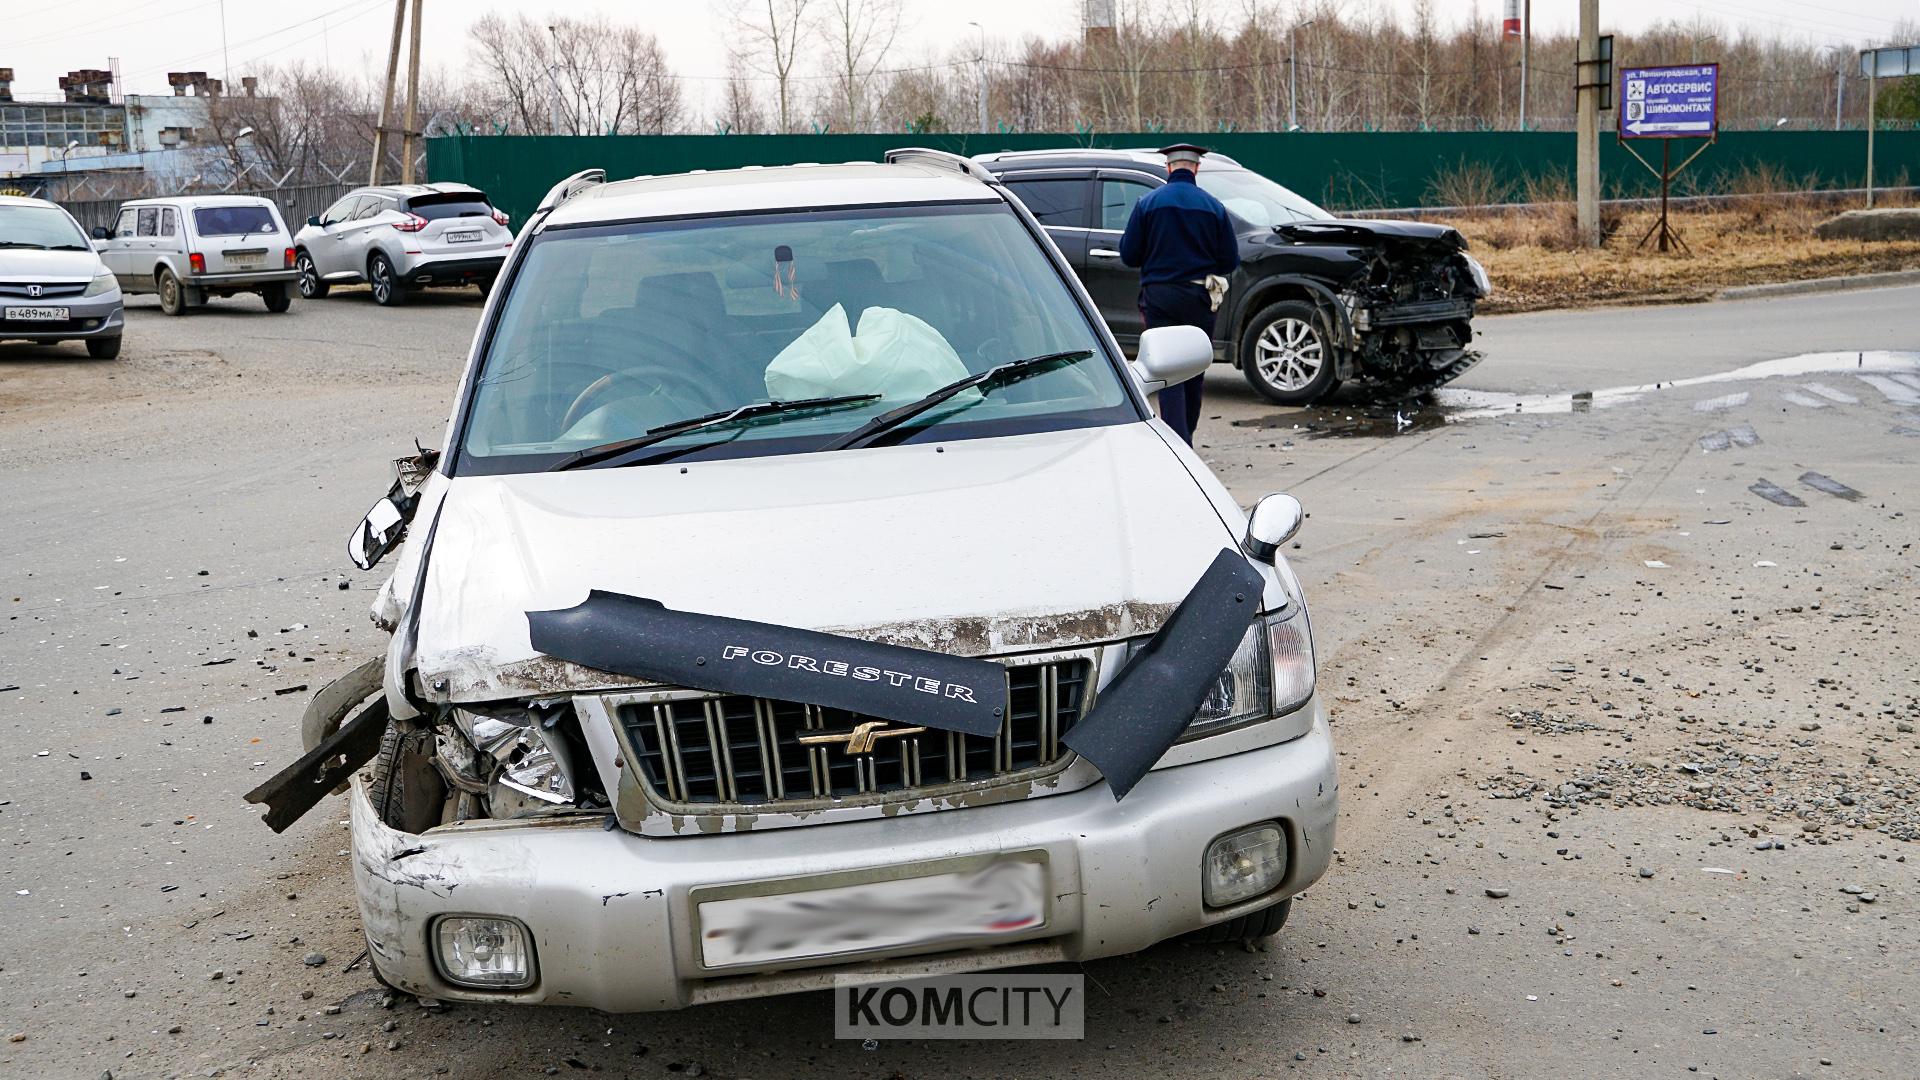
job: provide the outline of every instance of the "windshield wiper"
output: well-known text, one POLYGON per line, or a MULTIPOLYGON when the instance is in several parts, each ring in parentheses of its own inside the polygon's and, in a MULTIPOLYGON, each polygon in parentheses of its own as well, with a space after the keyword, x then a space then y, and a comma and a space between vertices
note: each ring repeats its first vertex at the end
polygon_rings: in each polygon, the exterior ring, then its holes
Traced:
POLYGON ((687 419, 650 429, 642 435, 586 448, 568 455, 549 467, 546 471, 561 471, 610 463, 615 465, 639 463, 620 460, 632 451, 639 450, 682 434, 758 417, 826 409, 877 400, 880 394, 857 394, 782 401, 762 401, 687 419))
POLYGON ((863 446, 882 433, 940 405, 967 390, 977 388, 983 393, 1086 359, 1094 354, 1090 349, 1045 354, 1005 363, 950 383, 917 400, 875 416, 862 426, 823 445, 820 450, 833 451, 863 446))
POLYGON ((50 246, 46 245, 22 241, 0 241, 0 248, 21 248, 39 250, 51 250, 50 246))

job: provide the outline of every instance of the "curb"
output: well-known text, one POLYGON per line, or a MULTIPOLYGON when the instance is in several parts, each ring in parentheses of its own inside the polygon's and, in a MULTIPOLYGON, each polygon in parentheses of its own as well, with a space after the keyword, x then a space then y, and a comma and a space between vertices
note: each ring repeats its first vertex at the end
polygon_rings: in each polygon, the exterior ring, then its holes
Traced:
POLYGON ((1781 296, 1915 284, 1920 284, 1920 270, 1904 270, 1797 281, 1730 287, 1714 293, 1713 300, 1732 300, 1781 296))

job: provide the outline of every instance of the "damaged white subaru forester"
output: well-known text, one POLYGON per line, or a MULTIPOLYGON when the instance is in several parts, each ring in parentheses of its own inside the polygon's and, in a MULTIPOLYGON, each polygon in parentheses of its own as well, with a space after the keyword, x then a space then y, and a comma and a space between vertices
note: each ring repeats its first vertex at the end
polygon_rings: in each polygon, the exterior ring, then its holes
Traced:
POLYGON ((1186 933, 1224 942, 1271 935, 1332 856, 1338 783, 1303 595, 1280 550, 1302 521, 1292 497, 1271 494, 1247 516, 1200 460, 1153 417, 1153 393, 1208 368, 1212 344, 1195 328, 1149 329, 1129 362, 1035 218, 976 164, 936 151, 898 150, 884 163, 771 168, 607 182, 594 170, 557 185, 525 226, 483 314, 443 449, 410 459, 348 545, 362 568, 399 549, 374 617, 393 634, 388 654, 323 690, 307 712, 305 757, 249 795, 279 830, 349 780, 356 888, 373 966, 383 982, 428 998, 649 1010, 888 978, 1116 956, 1186 933))

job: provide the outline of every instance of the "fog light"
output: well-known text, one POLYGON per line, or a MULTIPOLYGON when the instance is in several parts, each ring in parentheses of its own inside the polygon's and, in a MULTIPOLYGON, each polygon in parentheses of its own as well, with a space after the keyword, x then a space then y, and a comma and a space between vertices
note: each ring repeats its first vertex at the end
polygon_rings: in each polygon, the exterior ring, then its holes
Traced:
POLYGON ((1277 824, 1267 823, 1235 832, 1215 840, 1208 848, 1203 867, 1203 898, 1208 907, 1225 907, 1266 893, 1279 885, 1287 867, 1287 853, 1283 836, 1277 824))
POLYGON ((535 970, 530 934, 518 920, 498 917, 448 916, 437 921, 434 934, 435 953, 443 976, 453 984, 484 989, 518 989, 533 985, 535 970))

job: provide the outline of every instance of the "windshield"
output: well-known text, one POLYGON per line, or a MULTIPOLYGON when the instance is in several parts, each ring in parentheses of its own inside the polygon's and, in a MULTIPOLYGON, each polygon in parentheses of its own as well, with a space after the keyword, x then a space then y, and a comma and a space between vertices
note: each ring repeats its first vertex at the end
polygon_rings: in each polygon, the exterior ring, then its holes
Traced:
MULTIPOLYGON (((815 451, 879 414, 974 373, 1040 354, 1084 350, 1106 357, 1095 330, 1038 244, 1006 205, 995 203, 745 215, 687 221, 551 229, 537 236, 515 275, 483 357, 461 443, 462 470, 499 473, 538 470, 575 451, 638 436, 663 425, 760 402, 873 394, 843 407, 764 413, 721 427, 679 434, 660 445, 685 449, 675 460, 815 451)), ((938 426, 937 438, 952 439, 1121 422, 1140 418, 1113 364, 1089 362, 1060 367, 991 392, 967 392, 887 432, 879 442, 910 441, 938 426)))
POLYGON ((89 241, 67 214, 59 207, 23 205, 0 205, 0 247, 29 247, 60 250, 92 250, 89 241))
POLYGON ((1332 219, 1332 215, 1303 197, 1255 172, 1243 169, 1224 169, 1208 167, 1198 171, 1198 185, 1221 201, 1231 213, 1256 227, 1263 228, 1299 221, 1332 219))
POLYGON ((194 209, 195 231, 204 237, 276 233, 278 230, 271 210, 261 206, 227 206, 194 209))

